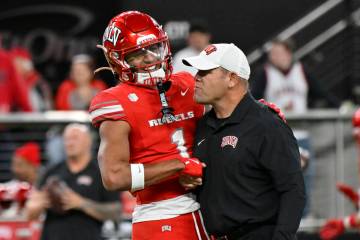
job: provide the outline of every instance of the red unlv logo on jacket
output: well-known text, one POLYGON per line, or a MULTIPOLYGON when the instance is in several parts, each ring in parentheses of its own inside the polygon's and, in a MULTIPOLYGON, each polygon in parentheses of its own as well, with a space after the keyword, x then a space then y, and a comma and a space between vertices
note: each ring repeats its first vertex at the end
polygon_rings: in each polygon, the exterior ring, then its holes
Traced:
POLYGON ((238 140, 239 139, 235 136, 226 136, 222 138, 221 148, 222 146, 222 148, 228 145, 232 146, 234 148, 236 147, 238 140))

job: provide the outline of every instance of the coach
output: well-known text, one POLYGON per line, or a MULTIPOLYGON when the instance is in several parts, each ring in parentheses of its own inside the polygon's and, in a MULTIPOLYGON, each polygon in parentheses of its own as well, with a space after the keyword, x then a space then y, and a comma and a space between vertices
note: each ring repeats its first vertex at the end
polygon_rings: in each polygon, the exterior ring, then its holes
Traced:
MULTIPOLYGON (((206 164, 202 185, 199 189, 198 196, 206 228, 214 239, 240 240, 273 240, 296 239, 295 235, 299 225, 305 202, 304 185, 300 165, 298 146, 292 132, 288 125, 276 114, 266 106, 254 100, 248 90, 248 81, 250 73, 250 68, 246 57, 242 51, 233 44, 216 44, 208 46, 199 56, 184 58, 184 63, 197 69, 195 93, 195 100, 199 103, 212 105, 213 109, 200 120, 195 138, 194 155, 206 164)), ((191 188, 200 181, 189 182, 190 178, 181 183, 186 187, 191 188)))

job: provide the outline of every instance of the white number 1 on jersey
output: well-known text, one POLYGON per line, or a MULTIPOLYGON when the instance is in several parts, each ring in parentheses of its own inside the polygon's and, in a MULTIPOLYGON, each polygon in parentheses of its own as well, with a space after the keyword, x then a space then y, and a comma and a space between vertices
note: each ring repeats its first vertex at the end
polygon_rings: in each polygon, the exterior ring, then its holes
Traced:
POLYGON ((188 151, 187 153, 187 149, 185 145, 185 141, 183 133, 183 129, 182 128, 178 128, 171 136, 172 143, 176 144, 177 145, 177 149, 179 150, 181 157, 185 158, 189 158, 190 157, 188 151))

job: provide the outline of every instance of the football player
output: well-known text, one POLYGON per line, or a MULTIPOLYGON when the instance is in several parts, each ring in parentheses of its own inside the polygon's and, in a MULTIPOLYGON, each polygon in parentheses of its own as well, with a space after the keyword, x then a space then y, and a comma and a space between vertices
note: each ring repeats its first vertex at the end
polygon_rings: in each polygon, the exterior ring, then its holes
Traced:
POLYGON ((201 179, 203 166, 197 159, 191 158, 192 152, 193 137, 197 121, 204 113, 204 106, 195 103, 193 99, 194 91, 194 79, 189 73, 183 72, 172 74, 171 55, 168 37, 159 24, 149 15, 135 11, 126 11, 112 18, 104 33, 101 47, 109 64, 105 69, 111 70, 119 81, 117 86, 100 92, 92 101, 89 111, 93 125, 99 128, 101 140, 98 157, 103 183, 107 189, 116 190, 128 190, 137 198, 137 204, 133 213, 133 226, 132 239, 136 240, 149 239, 175 239, 179 240, 202 239, 208 239, 203 226, 198 204, 195 200, 193 195, 181 186, 178 179, 180 175, 185 174, 201 179))

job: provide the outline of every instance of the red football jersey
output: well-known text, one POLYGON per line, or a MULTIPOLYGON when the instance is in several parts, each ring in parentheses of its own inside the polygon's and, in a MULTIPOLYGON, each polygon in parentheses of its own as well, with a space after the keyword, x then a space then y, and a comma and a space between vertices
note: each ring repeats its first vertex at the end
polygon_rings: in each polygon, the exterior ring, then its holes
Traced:
MULTIPOLYGON (((171 88, 165 93, 169 106, 173 108, 176 121, 165 123, 161 123, 161 105, 159 95, 157 90, 130 84, 120 84, 117 86, 100 92, 92 101, 90 108, 90 113, 93 125, 97 127, 104 121, 109 120, 115 121, 120 120, 127 121, 131 127, 129 139, 130 145, 130 163, 144 163, 164 161, 182 157, 190 157, 192 153, 193 138, 195 133, 196 122, 204 113, 204 106, 195 103, 193 98, 194 94, 194 86, 195 82, 193 76, 184 72, 171 75, 171 88)), ((138 202, 143 203, 166 199, 178 196, 185 192, 176 179, 170 179, 166 181, 146 188, 138 192, 138 202)))

